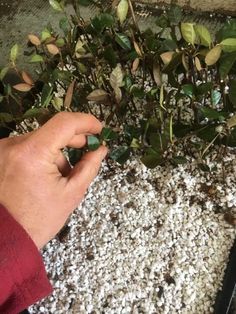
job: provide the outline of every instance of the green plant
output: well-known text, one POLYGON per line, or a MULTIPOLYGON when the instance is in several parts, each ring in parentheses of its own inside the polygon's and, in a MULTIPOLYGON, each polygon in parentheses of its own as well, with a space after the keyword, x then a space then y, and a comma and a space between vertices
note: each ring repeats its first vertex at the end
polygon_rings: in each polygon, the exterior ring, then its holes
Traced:
MULTIPOLYGON (((14 110, 9 108, 0 114, 0 124, 4 126, 13 121, 19 124, 26 119, 37 119, 41 124, 58 111, 81 111, 93 114, 105 122, 106 126, 100 137, 88 137, 88 149, 96 149, 101 142, 111 142, 111 158, 121 163, 125 162, 131 154, 139 155, 146 166, 152 168, 165 163, 167 158, 166 149, 177 147, 180 142, 190 151, 192 146, 198 153, 198 159, 201 164, 214 143, 236 147, 236 119, 234 115, 236 104, 236 20, 232 19, 227 21, 214 38, 205 26, 192 23, 182 23, 182 10, 174 4, 164 13, 156 19, 157 30, 140 30, 135 17, 135 11, 131 0, 116 1, 105 11, 100 2, 93 0, 76 0, 70 1, 74 9, 74 14, 68 17, 63 1, 50 0, 51 7, 65 15, 59 22, 61 33, 57 35, 50 25, 42 31, 41 36, 29 34, 29 62, 36 65, 36 77, 34 81, 29 74, 19 69, 16 62, 20 47, 16 44, 11 48, 10 63, 0 71, 0 103, 15 101, 14 110), (88 5, 92 3, 98 6, 99 13, 89 21, 85 21, 80 14, 80 5, 88 5), (10 69, 16 71, 20 83, 13 86, 6 84, 4 78, 10 69)), ((172 156, 171 161, 176 164, 186 162, 184 149, 180 154, 172 156)))

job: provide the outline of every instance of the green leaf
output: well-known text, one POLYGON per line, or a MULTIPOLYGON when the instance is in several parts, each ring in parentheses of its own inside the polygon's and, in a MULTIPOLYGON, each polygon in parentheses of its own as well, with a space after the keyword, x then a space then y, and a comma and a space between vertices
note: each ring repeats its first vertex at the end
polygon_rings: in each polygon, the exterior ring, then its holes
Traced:
POLYGON ((59 24, 60 29, 64 32, 65 35, 67 35, 69 31, 70 27, 68 19, 66 17, 62 17, 64 18, 60 19, 59 24))
POLYGON ((195 30, 194 25, 193 23, 181 23, 181 32, 183 37, 186 42, 191 44, 194 45, 196 41, 197 38, 195 30))
POLYGON ((36 118, 40 117, 44 115, 48 115, 49 113, 49 111, 47 109, 43 108, 32 108, 28 110, 24 113, 23 118, 25 119, 36 118))
POLYGON ((200 44, 207 47, 210 47, 212 43, 212 39, 210 34, 208 30, 205 26, 201 25, 196 25, 194 26, 197 36, 198 36, 200 40, 200 44))
POLYGON ((220 64, 219 69, 220 75, 222 79, 225 79, 231 70, 236 61, 236 52, 234 52, 230 53, 224 54, 220 60, 220 64))
POLYGON ((53 96, 52 91, 53 93, 53 86, 47 85, 49 84, 44 84, 43 91, 42 89, 41 102, 41 106, 46 107, 48 107, 53 96))
POLYGON ((182 10, 180 6, 175 5, 171 5, 171 6, 167 14, 169 20, 171 24, 172 24, 176 25, 180 23, 182 19, 182 10))
POLYGON ((101 134, 100 135, 100 139, 101 143, 103 141, 107 141, 114 140, 118 138, 118 134, 111 129, 112 128, 104 127, 102 130, 101 134))
POLYGON ((121 0, 118 5, 117 8, 117 16, 121 24, 126 20, 128 12, 129 6, 128 1, 126 0, 121 0))
POLYGON ((210 172, 210 170, 209 166, 205 165, 207 164, 199 163, 198 166, 200 169, 201 170, 204 172, 210 172))
POLYGON ((9 70, 9 67, 4 67, 0 72, 0 80, 3 80, 9 70))
POLYGON ((229 83, 229 98, 231 103, 235 106, 236 106, 236 80, 231 80, 229 83))
POLYGON ((15 63, 16 60, 19 54, 19 46, 20 45, 16 44, 11 48, 10 57, 10 61, 14 63, 15 63))
POLYGON ((213 90, 211 94, 211 100, 213 105, 215 106, 220 102, 221 98, 221 93, 219 91, 215 90, 213 90))
POLYGON ((115 40, 123 49, 129 51, 127 50, 131 50, 131 43, 129 39, 126 35, 120 33, 116 33, 115 38, 115 40))
POLYGON ((187 163, 187 159, 185 157, 181 156, 175 156, 177 157, 173 157, 172 160, 174 164, 178 165, 182 164, 186 164, 187 163))
POLYGON ((115 53, 115 52, 111 46, 110 46, 106 48, 105 47, 104 53, 104 57, 105 59, 109 64, 112 68, 115 68, 117 64, 117 57, 115 53))
POLYGON ((141 159, 141 162, 148 168, 153 169, 162 164, 163 162, 163 157, 158 154, 146 154, 148 155, 144 155, 141 159))
POLYGON ((0 96, 0 103, 3 101, 4 97, 1 93, 0 96))
POLYGON ((54 10, 61 12, 63 12, 64 9, 62 4, 58 1, 54 0, 49 0, 49 3, 54 10))
POLYGON ((236 38, 228 38, 224 40, 219 44, 221 45, 224 52, 232 52, 236 51, 236 38))
POLYGON ((194 85, 190 84, 185 84, 187 85, 183 85, 182 88, 183 91, 185 95, 190 97, 191 98, 193 97, 195 93, 195 89, 194 85))
POLYGON ((206 95, 213 87, 213 86, 212 82, 205 82, 207 83, 202 83, 198 86, 197 86, 196 90, 196 94, 199 95, 206 95))
POLYGON ((13 121, 14 121, 14 119, 13 115, 12 115, 8 113, 0 113, 0 121, 4 123, 9 123, 13 121))
POLYGON ((34 54, 30 60, 30 63, 37 63, 45 61, 44 60, 42 56, 37 54, 34 54))
POLYGON ((166 16, 164 15, 160 15, 156 21, 156 25, 162 28, 167 28, 168 26, 168 20, 166 16))
POLYGON ((58 38, 55 43, 57 47, 61 48, 62 47, 65 45, 65 40, 62 38, 58 38))
POLYGON ((93 151, 97 150, 100 146, 100 142, 98 138, 96 136, 92 135, 91 135, 87 137, 87 141, 88 149, 92 151, 93 151))
POLYGON ((230 19, 225 22, 223 26, 218 32, 216 36, 218 42, 219 42, 227 38, 236 38, 236 19, 230 19))
POLYGON ((114 149, 110 154, 110 158, 116 161, 120 164, 123 164, 129 159, 131 151, 129 147, 125 146, 121 146, 121 147, 114 149))
POLYGON ((113 16, 110 14, 106 13, 102 13, 99 17, 102 28, 102 29, 107 28, 108 28, 112 27, 115 21, 113 16))
POLYGON ((52 37, 51 33, 47 28, 43 30, 41 34, 41 41, 43 42, 52 37))
POLYGON ((81 149, 78 149, 70 148, 68 152, 70 164, 73 166, 75 166, 80 160, 83 154, 83 153, 81 149))
POLYGON ((202 110, 201 111, 204 116, 205 117, 212 120, 219 119, 225 116, 222 113, 215 110, 211 108, 205 107, 204 107, 200 109, 202 110))
POLYGON ((130 90, 131 94, 135 97, 141 99, 143 99, 145 97, 145 93, 143 89, 144 88, 140 88, 134 85, 133 85, 130 90))
POLYGON ((216 130, 215 125, 209 125, 197 131, 196 133, 198 137, 208 142, 210 142, 214 139, 217 134, 216 130))

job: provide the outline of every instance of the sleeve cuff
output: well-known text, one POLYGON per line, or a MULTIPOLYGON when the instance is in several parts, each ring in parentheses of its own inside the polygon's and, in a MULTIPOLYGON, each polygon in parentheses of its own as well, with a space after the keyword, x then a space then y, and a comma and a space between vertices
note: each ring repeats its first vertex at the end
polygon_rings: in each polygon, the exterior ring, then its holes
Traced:
POLYGON ((50 294, 52 291, 52 287, 47 277, 42 258, 36 246, 30 237, 20 224, 15 221, 15 220, 4 207, 0 205, 0 288, 0 313, 11 314, 18 313, 34 303, 50 294))

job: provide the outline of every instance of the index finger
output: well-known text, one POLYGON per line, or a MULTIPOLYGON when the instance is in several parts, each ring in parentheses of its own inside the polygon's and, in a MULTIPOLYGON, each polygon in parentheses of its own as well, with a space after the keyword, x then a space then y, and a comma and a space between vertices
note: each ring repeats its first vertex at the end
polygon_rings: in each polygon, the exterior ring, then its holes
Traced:
POLYGON ((65 112, 61 112, 48 121, 45 125, 34 133, 30 138, 34 143, 37 143, 37 147, 47 148, 53 152, 55 152, 66 147, 74 136, 82 134, 96 134, 100 133, 102 129, 102 125, 100 121, 90 114, 80 113, 65 112))

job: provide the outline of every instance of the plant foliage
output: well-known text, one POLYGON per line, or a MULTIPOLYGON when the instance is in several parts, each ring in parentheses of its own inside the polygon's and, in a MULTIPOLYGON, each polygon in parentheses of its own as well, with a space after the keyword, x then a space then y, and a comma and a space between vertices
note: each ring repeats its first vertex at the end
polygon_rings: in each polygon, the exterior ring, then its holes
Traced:
MULTIPOLYGON (((198 151, 199 164, 203 164, 203 161, 213 144, 236 145, 236 120, 234 116, 236 109, 236 20, 230 18, 214 37, 205 26, 189 22, 182 22, 182 10, 174 4, 164 13, 156 18, 157 29, 140 30, 135 17, 135 10, 130 0, 115 1, 106 11, 98 1, 86 0, 76 0, 70 1, 74 9, 74 15, 68 16, 66 12, 66 3, 62 1, 50 0, 50 4, 55 11, 64 15, 59 21, 61 31, 58 35, 50 25, 42 31, 40 35, 28 34, 29 62, 35 64, 37 68, 34 78, 17 66, 17 59, 20 52, 19 44, 15 44, 10 51, 9 64, 0 70, 0 103, 8 104, 0 115, 0 126, 6 126, 13 121, 19 124, 25 119, 37 119, 40 124, 59 111, 79 111, 93 114, 105 122, 106 126, 101 135, 88 137, 88 149, 95 150, 102 143, 107 142, 111 147, 110 157, 123 164, 132 154, 140 157, 145 166, 152 168, 165 163, 167 148, 176 147, 180 141, 187 143, 188 151, 192 147, 198 151), (98 14, 86 22, 80 14, 80 6, 93 4, 98 6, 98 14), (9 71, 15 71, 19 79, 19 83, 12 86, 6 83, 5 77, 9 71), (15 110, 10 107, 13 101, 15 110)), ((183 164, 187 159, 182 156, 172 156, 172 164, 183 164)))

